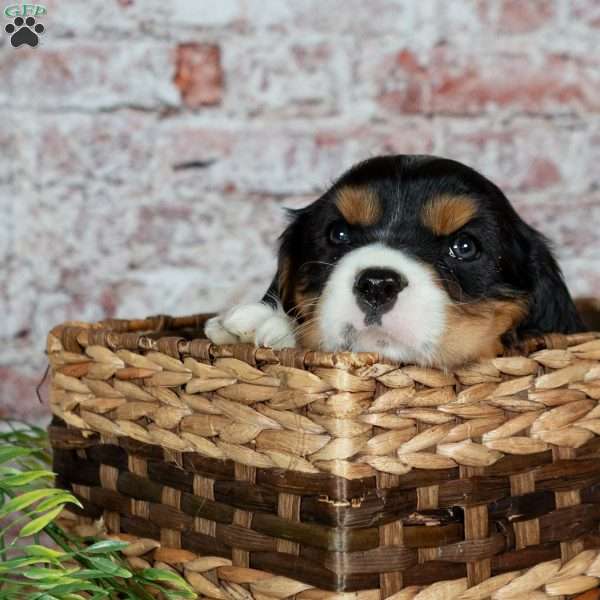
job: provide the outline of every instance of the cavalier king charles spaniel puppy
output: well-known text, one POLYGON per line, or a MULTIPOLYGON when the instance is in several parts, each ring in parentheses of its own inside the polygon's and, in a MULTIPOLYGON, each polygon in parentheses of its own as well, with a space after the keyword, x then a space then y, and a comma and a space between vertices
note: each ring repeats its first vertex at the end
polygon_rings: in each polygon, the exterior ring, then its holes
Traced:
POLYGON ((327 351, 368 351, 396 361, 446 369, 500 354, 504 345, 514 343, 526 335, 553 332, 571 333, 584 329, 557 264, 543 236, 520 218, 500 189, 478 172, 456 161, 430 156, 401 155, 376 157, 356 165, 340 177, 329 190, 309 206, 291 213, 291 222, 281 237, 277 272, 262 302, 237 306, 207 322, 205 332, 214 343, 250 342, 274 348, 295 347, 327 351))

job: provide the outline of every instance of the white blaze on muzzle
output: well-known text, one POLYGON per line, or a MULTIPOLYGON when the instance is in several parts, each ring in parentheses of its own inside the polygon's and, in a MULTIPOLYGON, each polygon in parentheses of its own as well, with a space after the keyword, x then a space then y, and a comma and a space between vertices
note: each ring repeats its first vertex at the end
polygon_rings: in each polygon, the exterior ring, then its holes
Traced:
POLYGON ((435 271, 401 251, 376 243, 349 252, 336 264, 325 286, 318 308, 318 321, 323 350, 377 351, 392 359, 406 362, 433 363, 446 325, 446 309, 450 302, 449 297, 437 281, 435 271), (392 306, 374 319, 365 312, 364 302, 358 302, 356 286, 357 280, 365 270, 387 270, 397 273, 404 281, 392 306))

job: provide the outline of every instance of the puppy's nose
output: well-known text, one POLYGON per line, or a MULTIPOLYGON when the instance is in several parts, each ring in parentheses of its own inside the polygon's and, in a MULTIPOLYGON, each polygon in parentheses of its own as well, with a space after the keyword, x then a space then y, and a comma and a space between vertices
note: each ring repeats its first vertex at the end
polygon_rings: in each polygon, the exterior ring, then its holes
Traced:
POLYGON ((400 274, 390 269, 381 269, 371 268, 363 271, 357 276, 354 287, 354 292, 359 306, 363 312, 381 314, 387 312, 393 307, 398 295, 408 284, 407 280, 400 274))

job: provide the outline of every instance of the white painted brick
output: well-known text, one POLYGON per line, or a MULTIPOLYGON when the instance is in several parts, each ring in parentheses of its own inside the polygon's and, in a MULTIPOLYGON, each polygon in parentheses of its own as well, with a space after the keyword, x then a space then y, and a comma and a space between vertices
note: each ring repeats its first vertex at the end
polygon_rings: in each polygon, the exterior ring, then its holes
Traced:
MULTIPOLYGON (((242 12, 243 6, 240 0, 221 0, 215 1, 193 0, 172 0, 168 4, 168 9, 171 21, 177 25, 199 25, 205 27, 226 26, 242 16, 242 12)), ((258 3, 255 10, 265 10, 258 3)))
POLYGON ((126 42, 105 44, 55 40, 43 47, 11 49, 5 52, 19 53, 13 59, 0 63, 0 76, 4 84, 0 87, 0 105, 55 110, 103 110, 121 107, 133 107, 147 109, 156 109, 177 105, 179 101, 179 94, 173 83, 173 50, 169 44, 149 41, 137 43, 126 42))

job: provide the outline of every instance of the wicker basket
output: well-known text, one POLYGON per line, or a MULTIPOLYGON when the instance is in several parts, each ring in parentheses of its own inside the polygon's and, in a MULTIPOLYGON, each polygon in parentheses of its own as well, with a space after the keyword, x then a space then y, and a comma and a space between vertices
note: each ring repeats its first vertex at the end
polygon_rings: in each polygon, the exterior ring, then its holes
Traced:
POLYGON ((73 490, 85 506, 76 516, 84 526, 102 518, 108 534, 133 541, 129 554, 134 565, 165 564, 180 571, 203 597, 242 600, 291 597, 312 600, 342 596, 372 600, 392 596, 396 600, 572 597, 597 587, 600 580, 600 333, 546 336, 528 340, 519 355, 503 357, 448 373, 379 361, 378 354, 324 353, 294 350, 276 351, 244 345, 215 346, 202 337, 203 316, 173 318, 161 316, 140 321, 111 320, 95 324, 68 323, 52 330, 47 343, 52 372, 51 408, 55 416, 50 432, 59 484, 73 490))

